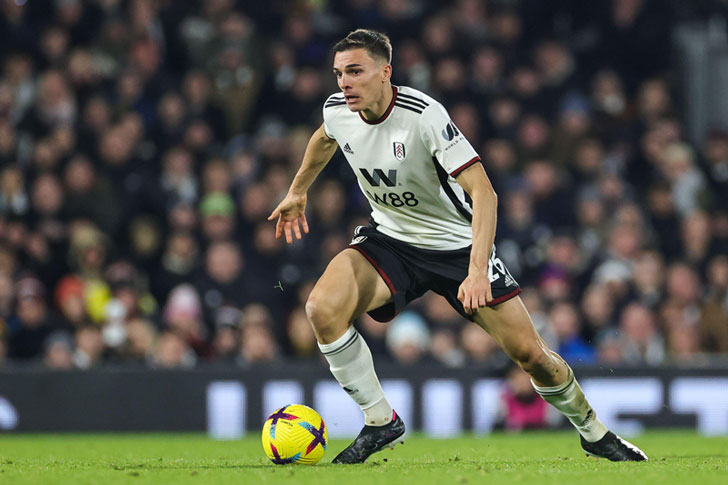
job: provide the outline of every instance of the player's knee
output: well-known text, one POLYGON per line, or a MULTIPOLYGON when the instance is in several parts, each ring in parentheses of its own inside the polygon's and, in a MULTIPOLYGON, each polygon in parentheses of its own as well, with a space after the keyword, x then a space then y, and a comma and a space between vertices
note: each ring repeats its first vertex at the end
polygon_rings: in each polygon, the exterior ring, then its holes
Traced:
POLYGON ((554 366, 550 365, 551 358, 542 347, 535 345, 525 345, 518 349, 513 356, 514 359, 524 371, 533 376, 541 376, 549 371, 547 370, 554 366))
POLYGON ((316 333, 319 334, 325 334, 334 331, 339 319, 336 308, 330 302, 325 299, 318 298, 316 295, 312 294, 308 299, 305 305, 306 314, 316 333))

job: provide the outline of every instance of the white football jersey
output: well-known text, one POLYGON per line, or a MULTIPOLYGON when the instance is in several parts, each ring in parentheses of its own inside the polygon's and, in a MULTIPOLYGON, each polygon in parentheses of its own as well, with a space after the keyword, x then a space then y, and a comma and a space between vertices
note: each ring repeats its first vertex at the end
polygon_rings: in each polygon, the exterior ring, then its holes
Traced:
POLYGON ((421 248, 439 250, 454 250, 472 245, 472 209, 466 198, 463 188, 453 178, 466 168, 481 160, 471 145, 455 126, 444 107, 440 103, 418 90, 402 86, 393 88, 393 99, 387 110, 378 121, 367 121, 359 113, 348 110, 342 92, 330 96, 325 103, 323 111, 324 127, 327 137, 336 140, 357 177, 359 185, 372 207, 372 217, 379 231, 394 238, 421 248))

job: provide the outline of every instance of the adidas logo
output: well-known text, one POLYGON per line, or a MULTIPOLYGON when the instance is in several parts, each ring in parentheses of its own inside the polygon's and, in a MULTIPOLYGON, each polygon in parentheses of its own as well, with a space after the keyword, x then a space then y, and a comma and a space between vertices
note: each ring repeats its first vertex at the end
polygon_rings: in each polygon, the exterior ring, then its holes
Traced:
POLYGON ((343 151, 350 154, 354 154, 353 150, 350 147, 348 143, 346 143, 343 148, 343 151))

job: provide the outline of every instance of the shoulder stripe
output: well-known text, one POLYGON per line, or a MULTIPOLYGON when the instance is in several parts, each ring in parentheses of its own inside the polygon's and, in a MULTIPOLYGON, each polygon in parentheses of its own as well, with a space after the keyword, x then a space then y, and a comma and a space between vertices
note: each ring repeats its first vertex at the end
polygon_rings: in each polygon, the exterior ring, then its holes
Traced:
POLYGON ((344 105, 347 103, 344 101, 340 101, 342 102, 332 102, 328 103, 323 107, 327 108, 335 106, 344 105))
POLYGON ((416 108, 422 110, 426 109, 426 107, 419 104, 418 103, 403 99, 399 99, 396 101, 416 108))
POLYGON ((416 102, 421 104, 424 105, 423 108, 430 105, 429 104, 429 103, 419 98, 417 98, 413 96, 400 93, 398 93, 398 96, 405 98, 411 101, 412 102, 416 102))
POLYGON ((395 106, 412 111, 421 115, 422 111, 418 109, 411 106, 405 105, 398 102, 395 102, 394 105, 395 106))
POLYGON ((412 105, 420 109, 424 110, 427 106, 417 101, 414 101, 407 99, 402 98, 397 101, 399 101, 412 105))

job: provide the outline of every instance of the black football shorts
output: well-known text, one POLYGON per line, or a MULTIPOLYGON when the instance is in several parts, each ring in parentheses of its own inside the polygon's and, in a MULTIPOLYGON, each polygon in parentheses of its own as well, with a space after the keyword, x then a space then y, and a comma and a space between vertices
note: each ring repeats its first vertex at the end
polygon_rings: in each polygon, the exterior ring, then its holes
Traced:
MULTIPOLYGON (((468 274, 471 247, 448 251, 422 249, 383 234, 370 226, 358 226, 349 247, 362 254, 379 273, 392 292, 393 301, 368 313, 375 321, 386 322, 392 320, 407 304, 431 290, 441 295, 465 318, 472 320, 471 316, 466 314, 462 304, 457 298, 459 286, 464 281, 468 274)), ((497 305, 519 294, 521 289, 500 259, 495 256, 495 244, 490 255, 488 271, 493 299, 486 306, 497 305)))

